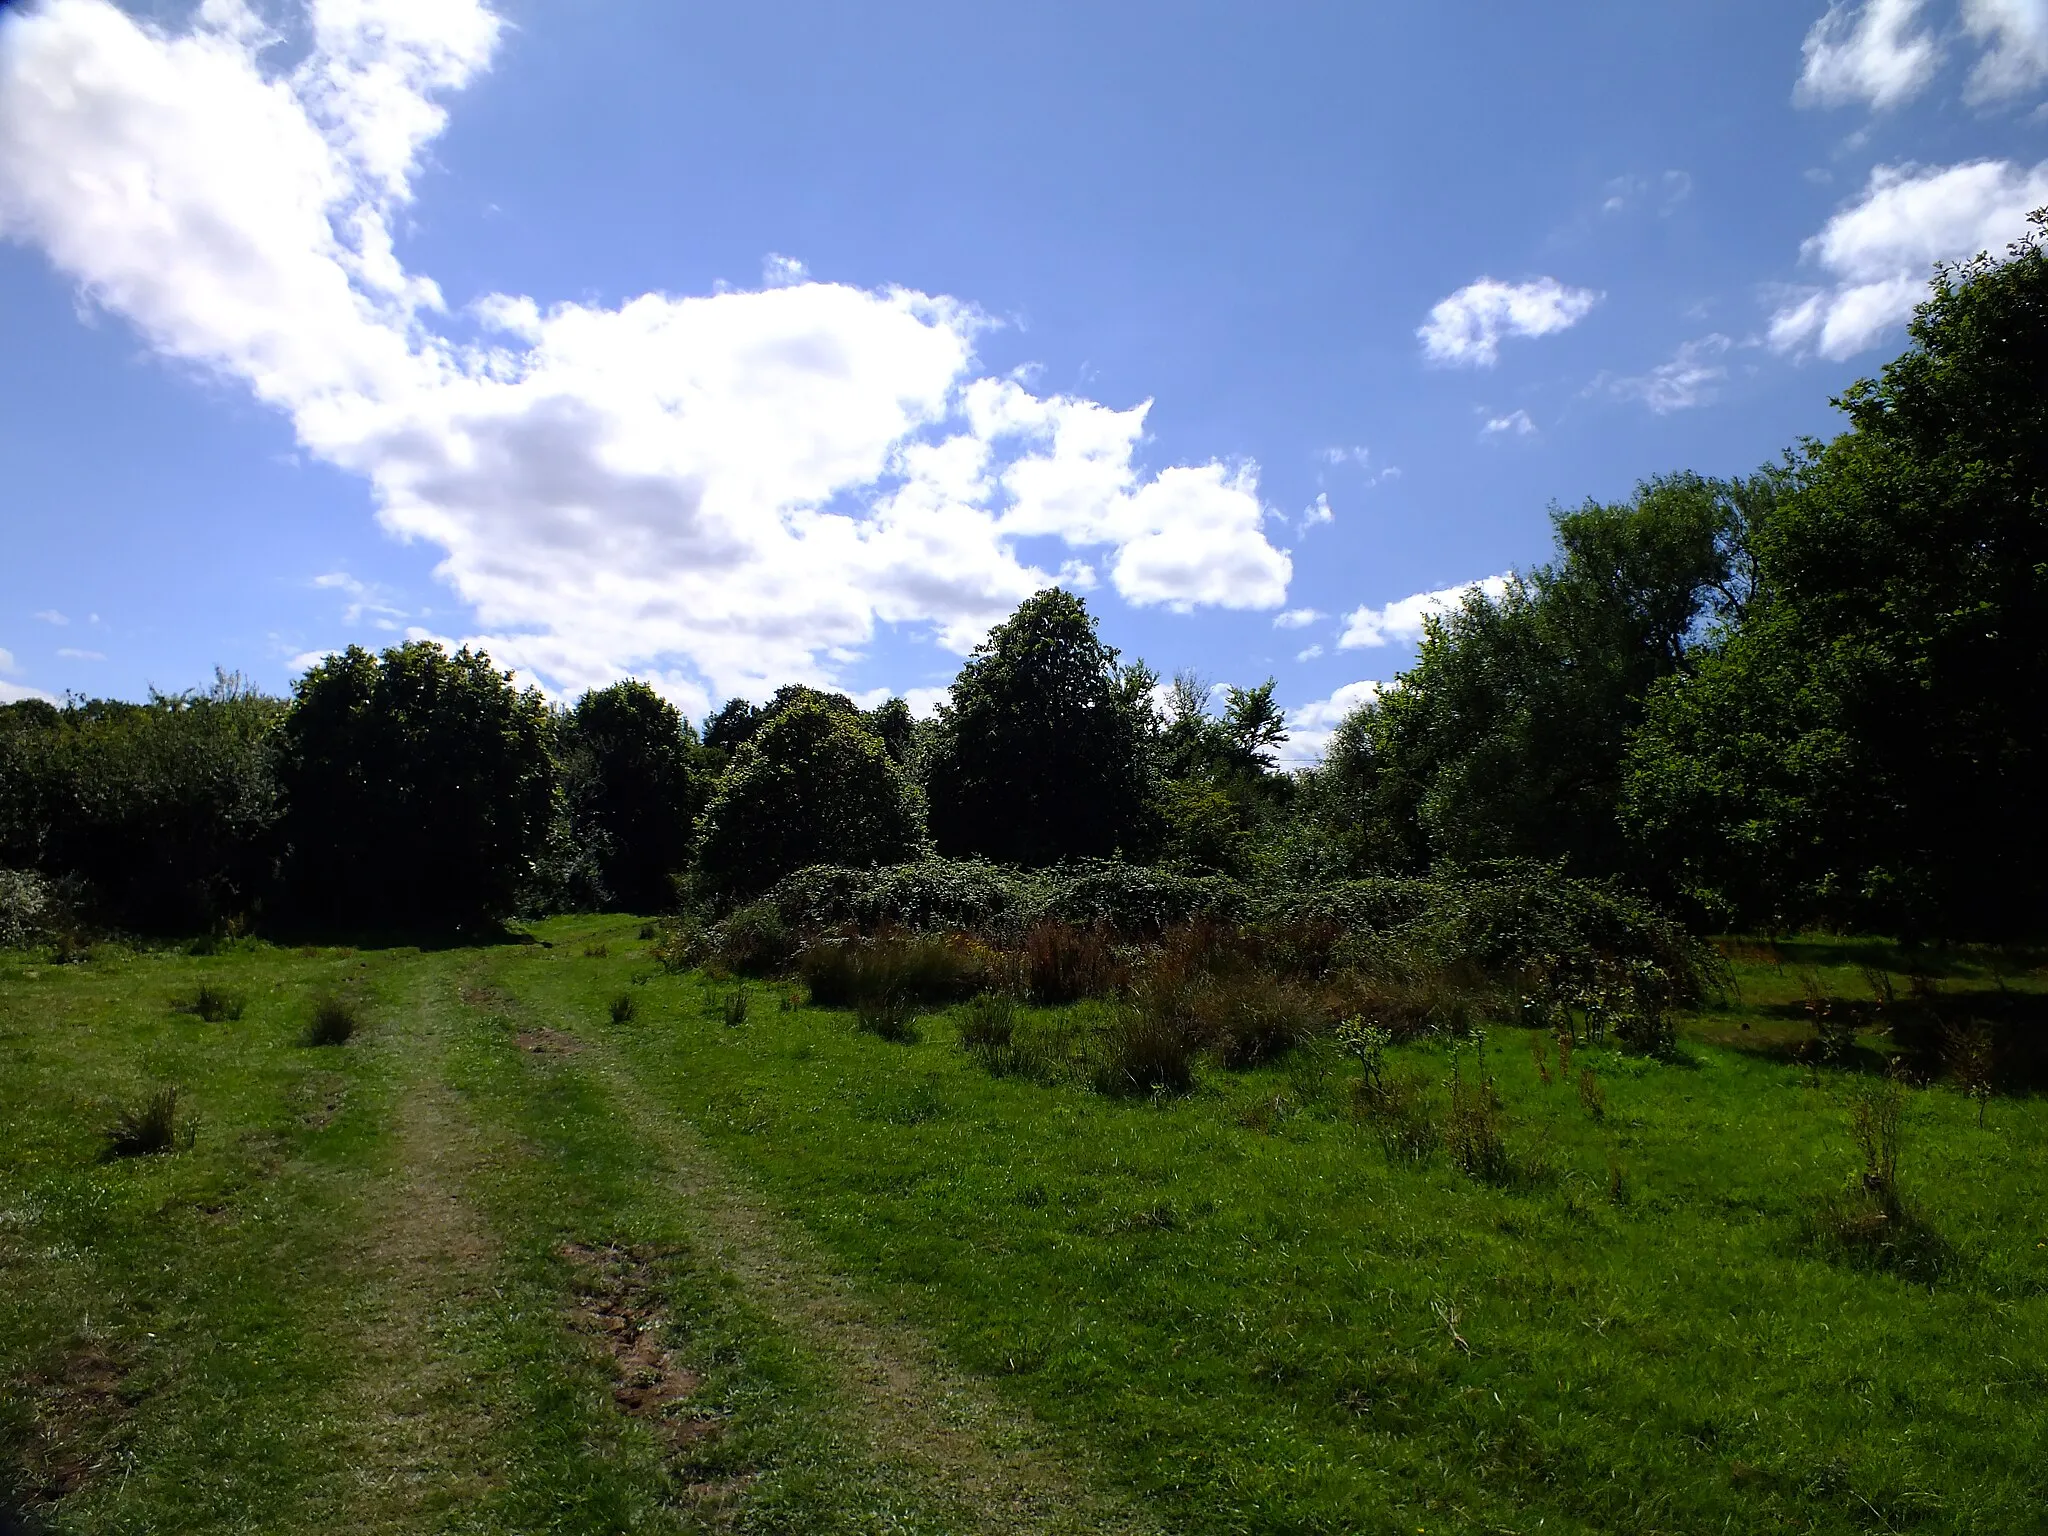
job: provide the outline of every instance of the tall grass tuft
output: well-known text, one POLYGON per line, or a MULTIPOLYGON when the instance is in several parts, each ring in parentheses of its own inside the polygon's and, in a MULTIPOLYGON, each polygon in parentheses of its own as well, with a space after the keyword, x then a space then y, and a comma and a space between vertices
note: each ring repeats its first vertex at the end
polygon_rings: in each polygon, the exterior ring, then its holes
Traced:
POLYGON ((191 1001, 180 1009, 210 1023, 241 1020, 246 1007, 242 999, 207 982, 200 986, 191 1001))
POLYGON ((613 998, 609 1006, 610 1021, 615 1025, 623 1025, 633 1023, 638 1018, 638 1006, 636 998, 629 992, 622 992, 613 998))
POLYGON ((751 996, 748 987, 741 985, 730 990, 721 999, 720 1010, 722 1021, 727 1028, 738 1028, 745 1025, 749 1017, 751 1006, 751 996))
MULTIPOLYGON (((155 1090, 141 1105, 122 1109, 107 1132, 106 1158, 110 1160, 170 1152, 177 1147, 178 1091, 173 1085, 155 1090)), ((196 1134, 196 1126, 187 1125, 186 1146, 190 1145, 196 1134)))
POLYGON ((1098 927, 1085 928, 1048 919, 1034 924, 1024 933, 1023 966, 1031 999, 1041 1005, 1056 1006, 1114 993, 1125 977, 1107 932, 1098 927))
POLYGON ((1185 1017, 1141 1006, 1121 1005, 1111 1009, 1101 1032, 1100 1053, 1094 1072, 1094 1084, 1098 1091, 1113 1096, 1187 1092, 1194 1084, 1195 1062, 1204 1042, 1185 1017))
POLYGON ((1468 1079, 1459 1053, 1454 1054, 1445 1139, 1454 1159, 1469 1176, 1489 1183, 1505 1184, 1513 1180, 1514 1170, 1503 1133, 1505 1120, 1504 1107, 1494 1081, 1486 1068, 1482 1035, 1473 1072, 1468 1079))
POLYGON ((883 991, 863 996, 855 1005, 856 1028, 890 1043, 914 1044, 921 1038, 916 1025, 918 1006, 908 993, 901 991, 883 991))
POLYGON ((829 939, 809 946, 799 959, 799 969, 815 1004, 827 1007, 859 1007, 862 1003, 895 995, 920 1004, 940 1004, 970 997, 983 990, 989 978, 991 952, 963 937, 887 935, 881 937, 829 939))
POLYGON ((309 1047, 325 1047, 346 1045, 353 1037, 361 1025, 355 1005, 345 1000, 334 997, 325 997, 317 1000, 303 1042, 309 1047))
POLYGON ((982 993, 970 1001, 962 1013, 959 1025, 959 1040, 962 1048, 993 1075, 1004 1075, 1015 1066, 1015 1039, 1016 1007, 1014 1000, 1002 993, 982 993))

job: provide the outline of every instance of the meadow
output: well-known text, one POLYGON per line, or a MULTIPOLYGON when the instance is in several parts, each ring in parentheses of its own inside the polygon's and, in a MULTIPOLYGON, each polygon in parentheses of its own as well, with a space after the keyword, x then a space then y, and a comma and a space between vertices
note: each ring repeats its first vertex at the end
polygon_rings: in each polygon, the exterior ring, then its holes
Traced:
POLYGON ((1242 1070, 1203 1060, 1188 1092, 1098 1093, 1083 1064, 1106 1005, 1014 1009, 1008 1057, 961 1048, 972 1005, 937 1006, 880 1035, 790 983, 665 968, 641 919, 574 917, 538 922, 516 942, 440 950, 281 948, 255 941, 0 956, 0 1522, 56 1532, 317 1531, 2022 1532, 2048 1530, 2048 1111, 2019 1057, 2048 984, 2037 955, 1966 949, 1911 956, 1870 940, 1730 946, 1734 987, 1681 1022, 1665 1057, 1496 1023, 1475 1037, 1321 1038, 1242 1070), (1895 1072, 1883 998, 1938 992, 1947 1018, 2001 1023, 1999 1071, 1895 1072))

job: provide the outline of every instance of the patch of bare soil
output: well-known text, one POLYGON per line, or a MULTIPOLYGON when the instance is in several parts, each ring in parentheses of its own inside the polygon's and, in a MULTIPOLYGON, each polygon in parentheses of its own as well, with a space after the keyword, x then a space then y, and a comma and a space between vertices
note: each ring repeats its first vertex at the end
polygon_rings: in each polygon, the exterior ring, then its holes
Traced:
POLYGON ((653 1426, 669 1445, 678 1449, 716 1436, 720 1428, 714 1419, 679 1411, 701 1386, 700 1377, 678 1363, 660 1340, 666 1320, 649 1278, 650 1256, 636 1249, 568 1243, 558 1251, 577 1268, 577 1290, 572 1310, 577 1330, 595 1339, 613 1363, 617 1378, 612 1396, 620 1410, 653 1426))
POLYGON ((515 1045, 523 1052, 539 1055, 574 1055, 584 1050, 584 1043, 571 1035, 547 1028, 522 1032, 515 1037, 515 1045))

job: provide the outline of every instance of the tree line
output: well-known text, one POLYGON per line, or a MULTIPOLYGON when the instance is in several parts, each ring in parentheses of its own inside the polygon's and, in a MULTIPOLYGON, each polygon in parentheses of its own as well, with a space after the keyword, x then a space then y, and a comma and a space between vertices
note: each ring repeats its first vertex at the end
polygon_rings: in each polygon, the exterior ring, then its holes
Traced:
POLYGON ((1531 861, 1654 896, 1702 927, 1782 928, 1817 923, 1950 938, 2038 933, 2048 912, 2048 813, 2041 796, 2048 655, 2048 268, 2036 230, 2008 252, 1939 271, 1903 355, 1838 399, 1849 426, 1745 477, 1657 476, 1623 501, 1556 510, 1553 559, 1429 622, 1416 664, 1342 724, 1320 766, 1285 774, 1275 764, 1286 727, 1271 684, 1215 689, 1187 672, 1169 682, 1105 644, 1081 597, 1055 588, 1030 598, 971 655, 933 719, 917 722, 901 698, 864 711, 845 695, 792 684, 763 704, 733 699, 696 726, 644 682, 620 681, 558 709, 477 654, 414 641, 376 655, 353 647, 314 666, 279 700, 226 677, 199 694, 0 708, 0 867, 39 872, 105 921, 148 931, 183 931, 243 921, 380 929, 477 929, 524 911, 740 903, 809 864, 882 867, 929 855, 1034 868, 1108 857, 1284 888, 1531 861))

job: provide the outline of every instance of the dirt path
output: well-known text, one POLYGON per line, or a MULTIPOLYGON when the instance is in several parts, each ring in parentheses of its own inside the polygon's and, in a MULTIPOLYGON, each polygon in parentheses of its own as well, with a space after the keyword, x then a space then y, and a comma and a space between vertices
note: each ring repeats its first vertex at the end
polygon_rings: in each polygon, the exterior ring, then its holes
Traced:
POLYGON ((465 1352, 448 1345, 465 1334, 472 1314, 488 1302, 498 1246, 482 1217, 460 1193, 483 1161, 477 1130, 441 1079, 442 1049, 434 986, 424 976, 386 1047, 402 1054, 408 1079, 394 1109, 391 1161, 366 1196, 356 1290, 346 1316, 358 1362, 339 1396, 351 1418, 348 1482, 341 1492, 346 1528, 359 1532, 431 1530, 443 1523, 441 1517, 475 1505, 502 1476, 486 1459, 496 1441, 488 1392, 470 1376, 465 1352))
POLYGON ((962 1513, 966 1528, 992 1536, 1016 1533, 1155 1533, 1160 1528, 1124 1500, 1105 1493, 1056 1449, 1043 1426, 999 1401, 985 1385, 961 1373, 909 1325, 890 1317, 838 1275, 806 1235, 772 1212, 682 1116, 654 1101, 608 1045, 588 1039, 580 1063, 605 1083, 615 1103, 667 1166, 672 1187, 701 1221, 705 1245, 758 1306, 832 1365, 879 1462, 898 1465, 962 1513))

